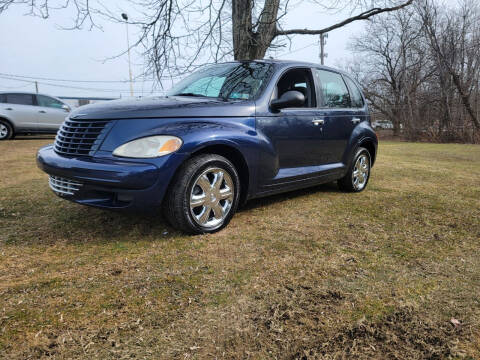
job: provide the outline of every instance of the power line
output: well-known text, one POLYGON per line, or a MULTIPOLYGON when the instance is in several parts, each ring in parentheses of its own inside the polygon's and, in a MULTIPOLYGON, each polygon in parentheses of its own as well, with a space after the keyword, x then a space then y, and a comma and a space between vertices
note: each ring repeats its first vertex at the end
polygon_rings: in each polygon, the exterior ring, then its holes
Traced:
POLYGON ((24 88, 30 85, 31 84, 23 84, 25 85, 17 86, 8 86, 2 85, 2 87, 6 89, 10 89, 12 90, 24 88))
POLYGON ((279 56, 283 56, 298 52, 305 49, 313 46, 317 46, 319 44, 316 42, 314 42, 310 44, 300 48, 296 49, 293 50, 279 55, 279 56))
MULTIPOLYGON (((47 82, 37 82, 40 84, 48 86, 63 88, 82 90, 90 91, 111 92, 129 92, 129 89, 113 89, 95 88, 91 88, 74 86, 55 84, 47 82)), ((0 78, 6 79, 8 80, 26 82, 34 84, 35 82, 36 81, 30 80, 18 79, 6 76, 4 76, 0 75, 0 78)), ((141 93, 141 91, 133 91, 136 93, 141 93)))
MULTIPOLYGON (((74 80, 53 78, 37 77, 20 75, 4 73, 0 73, 0 75, 18 78, 26 79, 39 80, 43 80, 59 82, 67 82, 88 83, 127 83, 130 81, 128 80, 74 80)), ((151 80, 145 79, 142 81, 153 81, 155 80, 151 80)), ((140 79, 140 76, 139 78, 136 79, 140 79)))

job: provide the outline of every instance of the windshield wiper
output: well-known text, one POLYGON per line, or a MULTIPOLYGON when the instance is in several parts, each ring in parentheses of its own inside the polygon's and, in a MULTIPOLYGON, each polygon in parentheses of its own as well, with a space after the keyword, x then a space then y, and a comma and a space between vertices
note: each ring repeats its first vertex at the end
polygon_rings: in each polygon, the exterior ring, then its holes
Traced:
POLYGON ((174 95, 175 96, 184 96, 201 97, 207 97, 207 96, 199 94, 193 93, 179 93, 174 95))

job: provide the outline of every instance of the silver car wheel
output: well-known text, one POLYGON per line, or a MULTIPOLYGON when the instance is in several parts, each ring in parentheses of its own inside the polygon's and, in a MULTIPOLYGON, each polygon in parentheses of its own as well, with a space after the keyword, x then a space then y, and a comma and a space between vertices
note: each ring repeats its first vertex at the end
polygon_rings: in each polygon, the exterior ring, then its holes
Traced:
POLYGON ((199 225, 206 228, 213 228, 221 225, 230 212, 234 199, 234 185, 231 177, 226 170, 219 168, 208 168, 199 175, 194 181, 190 196, 190 208, 191 214, 195 222, 199 225))
POLYGON ((6 125, 2 124, 0 124, 0 139, 4 139, 8 136, 9 132, 9 130, 6 125))
POLYGON ((367 155, 363 152, 357 159, 355 163, 354 170, 352 174, 352 180, 354 188, 358 191, 363 189, 366 185, 368 179, 370 168, 370 160, 367 155))

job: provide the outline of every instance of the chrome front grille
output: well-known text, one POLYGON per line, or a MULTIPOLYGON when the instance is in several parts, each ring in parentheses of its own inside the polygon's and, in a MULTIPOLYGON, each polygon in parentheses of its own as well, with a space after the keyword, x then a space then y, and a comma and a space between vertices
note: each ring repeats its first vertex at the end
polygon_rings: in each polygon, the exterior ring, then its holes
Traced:
POLYGON ((54 146, 55 152, 64 155, 92 155, 99 147, 105 135, 111 121, 103 120, 78 120, 66 119, 57 133, 54 146))
POLYGON ((56 176, 50 175, 49 179, 49 183, 50 187, 53 191, 59 195, 74 195, 84 184, 68 179, 56 176))

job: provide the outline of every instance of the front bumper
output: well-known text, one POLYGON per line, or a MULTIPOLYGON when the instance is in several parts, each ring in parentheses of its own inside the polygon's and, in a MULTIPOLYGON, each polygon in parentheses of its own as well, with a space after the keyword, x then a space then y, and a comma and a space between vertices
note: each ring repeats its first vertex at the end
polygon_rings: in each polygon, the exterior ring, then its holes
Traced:
POLYGON ((68 157, 57 154, 54 150, 52 145, 47 145, 39 150, 37 156, 38 167, 50 175, 50 186, 55 193, 61 197, 79 203, 99 207, 116 209, 131 208, 142 210, 146 210, 160 205, 171 179, 182 160, 182 154, 173 154, 147 162, 143 162, 139 159, 122 159, 114 158, 108 153, 103 154, 99 151, 95 157, 68 157))

